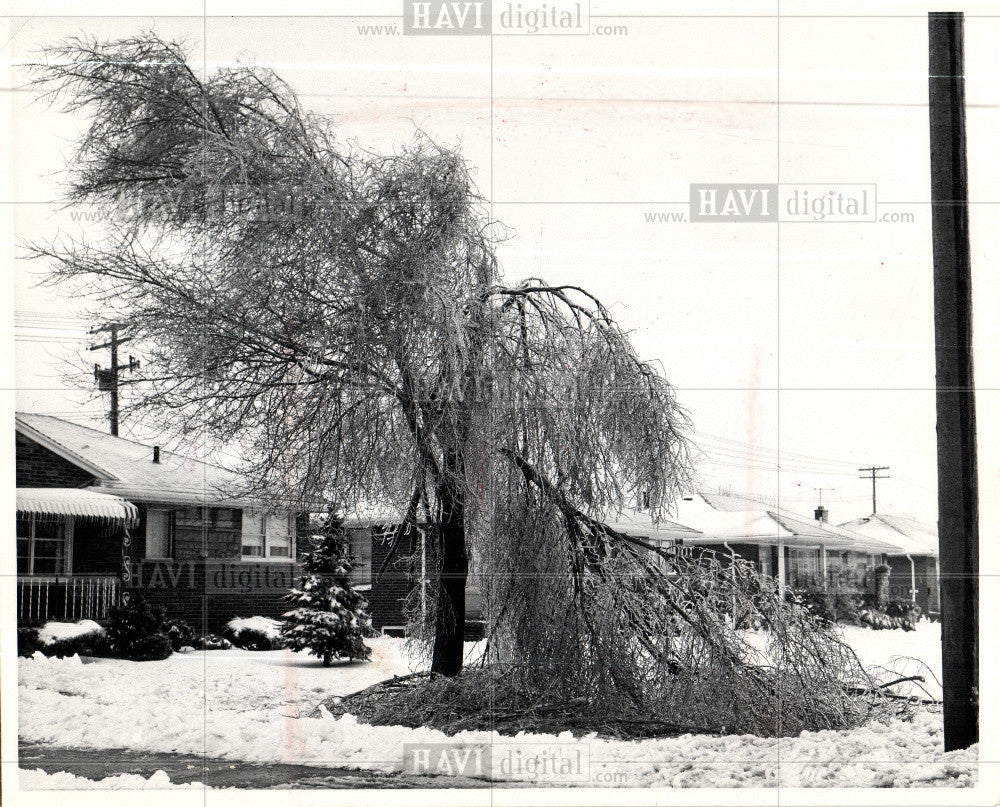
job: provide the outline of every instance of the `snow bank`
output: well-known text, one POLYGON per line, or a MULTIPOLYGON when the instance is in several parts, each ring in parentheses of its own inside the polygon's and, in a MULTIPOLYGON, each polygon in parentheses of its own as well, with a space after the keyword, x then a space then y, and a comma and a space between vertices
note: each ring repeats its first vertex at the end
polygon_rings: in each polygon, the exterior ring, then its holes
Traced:
POLYGON ((50 647, 58 643, 90 636, 97 638, 105 634, 104 628, 93 620, 81 620, 75 623, 49 621, 45 623, 38 633, 38 641, 42 646, 50 647))
MULTIPOLYGON (((283 762, 394 771, 402 770, 404 743, 489 743, 498 752, 536 753, 540 744, 582 749, 589 760, 589 785, 684 787, 867 786, 961 786, 975 783, 977 750, 944 754, 941 714, 924 709, 913 722, 896 722, 843 732, 805 732, 798 737, 777 740, 746 736, 693 736, 637 741, 620 741, 587 736, 522 734, 514 739, 479 730, 449 737, 434 729, 363 725, 350 715, 337 718, 317 705, 330 696, 347 694, 394 675, 406 674, 420 667, 420 662, 406 655, 403 641, 380 637, 369 641, 373 651, 372 663, 342 663, 327 669, 309 656, 284 650, 260 652, 233 650, 189 653, 148 665, 104 658, 85 665, 78 659, 31 658, 19 660, 21 740, 91 748, 117 748, 195 754, 261 763, 283 762)), ((527 773, 496 771, 494 780, 532 780, 527 773)))
POLYGON ((146 789, 187 789, 212 790, 217 788, 205 787, 200 781, 183 784, 172 784, 164 771, 157 771, 148 778, 134 774, 122 774, 97 780, 93 780, 66 772, 48 773, 41 769, 23 769, 19 769, 19 785, 21 790, 80 790, 103 789, 123 790, 146 789))

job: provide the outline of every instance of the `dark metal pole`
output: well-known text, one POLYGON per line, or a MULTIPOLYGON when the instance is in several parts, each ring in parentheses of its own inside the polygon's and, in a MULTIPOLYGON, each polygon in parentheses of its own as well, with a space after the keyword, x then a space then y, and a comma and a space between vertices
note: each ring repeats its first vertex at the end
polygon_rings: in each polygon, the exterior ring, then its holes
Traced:
POLYGON ((111 328, 110 346, 111 356, 111 370, 113 377, 111 392, 110 423, 110 431, 112 435, 118 436, 119 432, 119 375, 120 369, 118 361, 118 349, 119 343, 117 325, 111 328))
POLYGON ((978 489, 972 349, 972 307, 965 122, 963 14, 948 12, 929 14, 929 100, 936 368, 939 542, 940 559, 945 751, 964 748, 978 741, 978 489))

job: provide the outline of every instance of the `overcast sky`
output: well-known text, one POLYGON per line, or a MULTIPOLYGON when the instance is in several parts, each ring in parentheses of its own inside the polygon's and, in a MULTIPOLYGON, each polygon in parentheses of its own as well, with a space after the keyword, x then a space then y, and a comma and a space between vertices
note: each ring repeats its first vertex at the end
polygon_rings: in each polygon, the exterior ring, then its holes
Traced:
MULTIPOLYGON (((926 21, 917 2, 902 16, 838 18, 774 17, 624 17, 600 21, 628 26, 616 36, 418 37, 364 35, 357 26, 381 21, 356 18, 30 18, 12 24, 8 44, 16 89, 25 76, 16 66, 53 41, 78 33, 114 38, 147 30, 188 41, 194 63, 209 70, 238 61, 272 66, 296 88, 307 108, 336 116, 343 138, 386 151, 411 138, 417 125, 445 144, 460 144, 495 217, 513 230, 499 254, 509 280, 535 275, 583 285, 610 306, 644 358, 658 361, 694 421, 704 486, 779 497, 791 509, 810 512, 821 487, 835 522, 870 513, 870 484, 858 478, 859 465, 889 465, 891 478, 879 483, 879 509, 936 520, 933 334, 927 114, 926 21), (648 220, 660 212, 685 212, 691 182, 867 183, 877 185, 879 213, 912 214, 912 222, 699 224, 648 220)), ((999 282, 985 270, 997 260, 1000 117, 1000 18, 971 16, 966 23, 973 246, 978 315, 977 383, 995 390, 1000 366, 993 317, 999 282)), ((2 304, 16 307, 16 406, 105 428, 104 407, 60 378, 67 359, 107 362, 107 353, 87 353, 85 302, 36 284, 43 266, 13 259, 13 292, 2 304)), ((58 208, 60 174, 86 121, 47 108, 29 90, 8 93, 13 112, 13 228, 22 240, 100 231, 58 208)), ((139 424, 124 423, 123 435, 151 438, 139 424)), ((595 4, 595 11, 625 9, 624 4, 595 4)))

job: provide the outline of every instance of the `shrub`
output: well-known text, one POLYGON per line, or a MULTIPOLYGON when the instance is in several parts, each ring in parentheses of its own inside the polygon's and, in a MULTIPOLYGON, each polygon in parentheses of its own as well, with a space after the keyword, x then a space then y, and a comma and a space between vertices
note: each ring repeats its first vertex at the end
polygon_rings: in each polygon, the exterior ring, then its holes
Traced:
POLYGON ((194 646, 198 639, 196 632, 186 621, 173 619, 166 622, 166 633, 169 638, 173 652, 178 652, 183 646, 194 646))
POLYGON ((900 627, 906 631, 914 630, 921 617, 921 611, 920 607, 909 599, 896 597, 891 599, 886 607, 886 614, 890 617, 898 621, 900 627))
POLYGON ((196 649, 205 650, 219 650, 232 648, 232 643, 228 640, 216 634, 211 634, 197 638, 193 644, 196 649))
POLYGON ((863 598, 863 592, 860 586, 851 583, 837 582, 832 585, 834 608, 838 621, 855 625, 859 624, 863 598))
POLYGON ((279 649, 282 645, 279 623, 272 619, 261 616, 246 618, 233 618, 224 628, 222 634, 233 646, 243 649, 258 651, 265 651, 279 649))
POLYGON ((885 629, 901 629, 905 631, 915 630, 916 624, 920 619, 921 611, 918 605, 907 599, 895 598, 888 602, 884 611, 871 608, 864 608, 861 613, 861 623, 878 630, 885 629))
POLYGON ((170 656, 173 651, 171 640, 166 633, 159 632, 136 638, 129 647, 129 654, 123 657, 133 661, 156 661, 165 659, 170 656))
POLYGON ((863 602, 864 608, 884 612, 889 600, 889 583, 890 567, 885 564, 880 564, 867 572, 865 576, 865 588, 863 602))
POLYGON ((170 639, 167 634, 168 628, 163 607, 150 606, 141 596, 136 596, 128 605, 111 608, 108 632, 108 651, 111 656, 137 661, 166 659, 172 652, 170 639))
POLYGON ((104 652, 107 641, 106 631, 99 624, 91 620, 81 620, 75 623, 58 622, 54 621, 48 622, 37 632, 37 648, 47 656, 66 657, 76 655, 97 655, 104 652))
POLYGON ((788 599, 804 608, 809 614, 817 618, 822 624, 829 625, 836 622, 852 624, 859 624, 863 593, 860 587, 845 582, 831 582, 825 590, 822 585, 813 585, 792 590, 788 599))
POLYGON ((40 647, 38 639, 38 630, 33 628, 22 627, 17 630, 17 641, 18 655, 29 657, 40 647))
POLYGON ((836 621, 836 614, 834 598, 831 591, 825 589, 821 586, 815 584, 806 587, 791 589, 786 598, 791 602, 803 608, 810 614, 824 624, 831 624, 836 621))

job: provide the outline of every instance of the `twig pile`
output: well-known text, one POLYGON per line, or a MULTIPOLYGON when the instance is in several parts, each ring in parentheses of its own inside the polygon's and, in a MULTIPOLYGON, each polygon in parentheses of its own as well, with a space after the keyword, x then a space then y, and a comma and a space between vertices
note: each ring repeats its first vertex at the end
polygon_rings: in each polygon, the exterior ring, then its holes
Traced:
POLYGON ((712 552, 653 547, 580 516, 570 552, 560 551, 559 532, 566 548, 565 523, 538 521, 535 511, 525 511, 523 530, 510 523, 494 532, 494 554, 486 560, 492 574, 482 582, 489 621, 484 657, 453 678, 421 674, 380 684, 328 706, 336 713, 350 712, 367 723, 434 727, 450 733, 469 729, 555 733, 567 731, 633 738, 695 733, 791 736, 807 730, 852 728, 870 721, 908 714, 915 704, 863 668, 850 646, 801 607, 779 601, 771 580, 758 576, 751 564, 712 552), (525 541, 512 545, 509 539, 520 534, 525 541))

